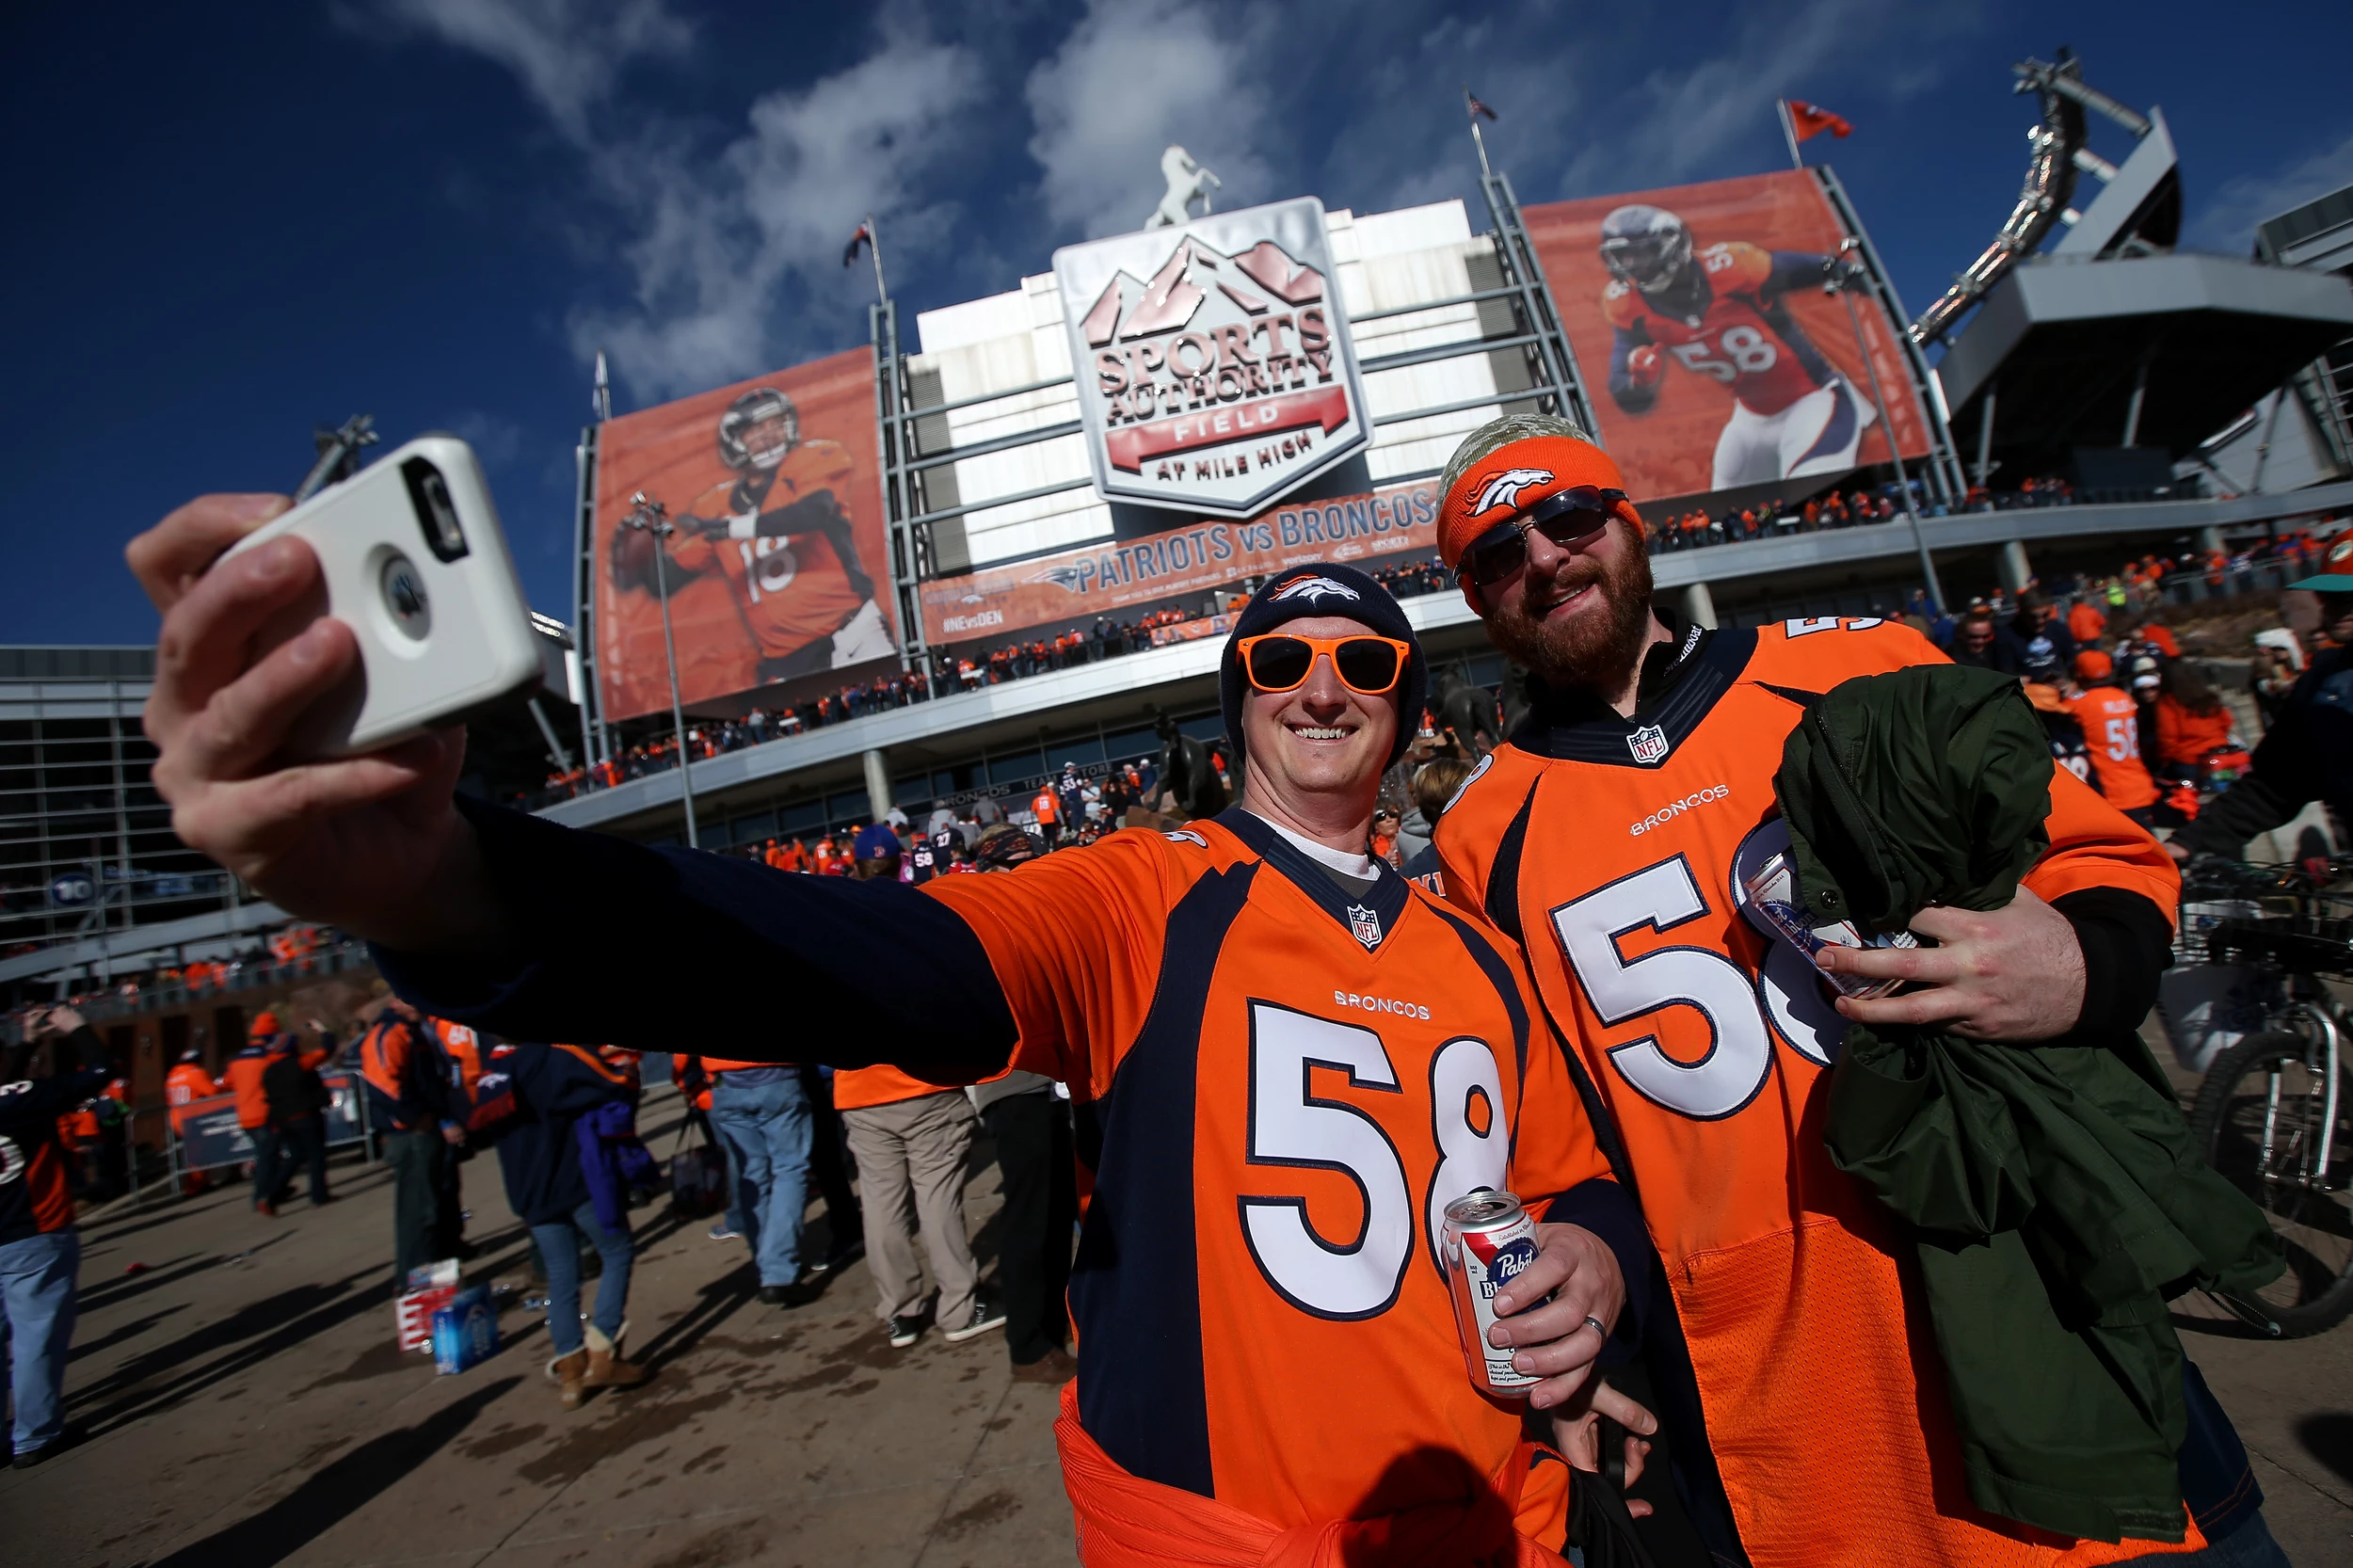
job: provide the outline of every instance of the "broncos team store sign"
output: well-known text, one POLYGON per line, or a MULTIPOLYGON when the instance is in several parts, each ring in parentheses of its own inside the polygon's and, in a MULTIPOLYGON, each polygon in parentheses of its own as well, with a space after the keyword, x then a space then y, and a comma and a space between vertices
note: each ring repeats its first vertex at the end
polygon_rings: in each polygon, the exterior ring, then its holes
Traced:
POLYGON ((1062 248, 1054 256, 1084 430, 1097 490, 1105 499, 1246 518, 1368 443, 1369 424, 1327 242, 1324 209, 1319 200, 1303 198, 1062 248))

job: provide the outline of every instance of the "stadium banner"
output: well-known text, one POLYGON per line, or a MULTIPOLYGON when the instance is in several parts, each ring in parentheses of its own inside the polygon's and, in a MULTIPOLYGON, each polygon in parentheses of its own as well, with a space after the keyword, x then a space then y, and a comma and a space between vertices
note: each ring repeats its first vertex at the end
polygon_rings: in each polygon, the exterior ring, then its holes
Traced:
POLYGON ((1085 438, 1098 493, 1106 499, 1239 518, 1250 517, 1368 443, 1371 428, 1328 243, 1324 208, 1315 198, 1299 198, 1059 248, 1054 257, 1085 438))
POLYGON ((1861 344, 1842 299, 1822 292, 1824 265, 1849 235, 1811 173, 1790 170, 1698 184, 1526 207, 1522 213, 1601 422, 1600 435, 1638 501, 1685 497, 1788 480, 1794 492, 1809 493, 1857 466, 1886 461, 1888 451, 1863 357, 1875 365, 1898 449, 1908 457, 1927 453, 1928 438, 1894 323, 1868 293, 1857 293, 1861 344))
POLYGON ((1364 494, 1282 506, 1245 521, 1207 520, 1130 540, 1080 547, 923 584, 921 598, 927 641, 937 644, 988 638, 1035 627, 1081 625, 1102 615, 1319 560, 1356 561, 1370 556, 1435 549, 1439 493, 1433 479, 1364 494))
POLYGON ((860 348, 613 419, 599 431, 594 546, 596 656, 603 714, 616 721, 668 709, 669 687, 651 533, 627 526, 639 494, 666 507, 668 587, 681 699, 690 706, 770 684, 897 658, 878 454, 872 354, 860 348))
MULTIPOLYGON (((252 1137, 238 1124, 235 1096, 224 1096, 194 1101, 179 1110, 174 1122, 181 1144, 180 1166, 184 1170, 204 1170, 241 1162, 254 1158, 252 1137)), ((324 1119, 327 1145, 331 1148, 358 1142, 365 1135, 360 1104, 361 1083, 357 1074, 342 1071, 322 1071, 321 1078, 330 1098, 324 1119)))

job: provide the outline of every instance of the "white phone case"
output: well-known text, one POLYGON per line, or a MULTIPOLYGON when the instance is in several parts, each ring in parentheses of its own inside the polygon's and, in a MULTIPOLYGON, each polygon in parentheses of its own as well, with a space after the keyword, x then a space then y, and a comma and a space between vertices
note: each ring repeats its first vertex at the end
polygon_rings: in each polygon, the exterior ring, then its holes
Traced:
POLYGON ((361 664, 338 702, 327 703, 288 743, 295 755, 349 755, 379 749, 536 688, 543 679, 543 654, 486 483, 471 447, 453 436, 427 436, 407 443, 239 542, 232 555, 291 533, 309 542, 322 564, 324 603, 315 595, 280 617, 262 639, 269 647, 296 634, 323 610, 353 628, 360 642, 361 664))

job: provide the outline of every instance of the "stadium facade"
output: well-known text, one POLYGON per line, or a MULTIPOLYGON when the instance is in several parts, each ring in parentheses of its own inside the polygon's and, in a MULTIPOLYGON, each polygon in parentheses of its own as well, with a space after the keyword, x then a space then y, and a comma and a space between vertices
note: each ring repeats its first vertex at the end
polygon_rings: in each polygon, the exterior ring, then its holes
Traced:
MULTIPOLYGON (((1165 728, 1213 735, 1223 610, 1267 570, 1322 554, 1371 568, 1422 563, 1434 552, 1434 477, 1463 434, 1501 412, 1542 408, 1576 419, 1612 451, 1647 515, 1748 508, 1777 516, 1831 488, 1902 495, 1918 518, 1658 554, 1657 581, 1704 623, 1893 612, 1935 568, 1950 599, 2050 573, 2353 510, 2345 342, 2353 337, 2345 192, 2267 223, 2251 261, 2170 253, 2181 196, 2161 113, 2098 111, 2140 131, 2116 165, 2089 153, 2066 69, 2044 67, 2046 127, 2028 183, 2080 166, 2108 186, 2053 249, 1971 272, 1977 293, 1932 305, 1933 335, 1910 321, 1833 172, 1818 168, 1526 208, 1481 152, 1478 200, 1366 214, 1295 200, 1071 247, 1010 291, 904 318, 888 297, 870 310, 867 346, 613 419, 600 370, 597 421, 582 435, 576 538, 577 712, 558 702, 474 736, 481 792, 502 797, 620 757, 671 730, 894 677, 942 694, 547 802, 552 819, 655 841, 687 838, 682 785, 691 776, 699 843, 716 849, 992 798, 1016 807, 1068 761, 1092 771, 1158 755, 1165 728), (2064 508, 1970 511, 1964 491, 2119 449, 2160 480, 2064 508), (969 690, 958 665, 1016 646, 1153 620, 1150 646, 969 690), (2239 399, 2289 383, 2233 421, 2172 390, 2200 380, 2201 360, 2150 345, 2220 343, 2239 399), (2072 376, 2070 448, 2015 390, 2072 376), (2310 461, 2282 456, 2306 426, 2310 461)), ((280 917, 178 846, 145 776, 146 649, 0 652, 8 896, 0 979, 21 998, 164 955, 200 956, 280 917)), ((1403 600, 1437 664, 1491 688, 1505 672, 1462 598, 1448 588, 1403 600)))

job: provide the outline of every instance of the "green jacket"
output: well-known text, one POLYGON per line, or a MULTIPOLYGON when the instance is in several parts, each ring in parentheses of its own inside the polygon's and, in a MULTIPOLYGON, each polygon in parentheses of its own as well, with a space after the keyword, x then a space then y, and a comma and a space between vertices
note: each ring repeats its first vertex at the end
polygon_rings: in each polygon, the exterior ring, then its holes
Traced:
MULTIPOLYGON (((2200 1160, 2167 1078, 2136 1035, 2106 1045, 2006 1046, 1925 1030, 1876 1031, 1853 1024, 1832 1077, 1824 1136, 1835 1163, 1909 1221, 1957 1420, 1973 1499, 1993 1513, 2072 1537, 2181 1541, 2185 1524, 2177 1459, 2185 1435, 2182 1352, 2165 1303, 2194 1287, 2252 1289, 2281 1272, 2284 1253, 2260 1210, 2200 1160)), ((1924 904, 1999 908, 2045 847, 2052 761, 2042 728, 2014 679, 1940 664, 1850 680, 1817 700, 1788 738, 1775 787, 1790 828, 1800 897, 1814 924, 1847 919, 1868 933, 1902 929, 1924 904)))

